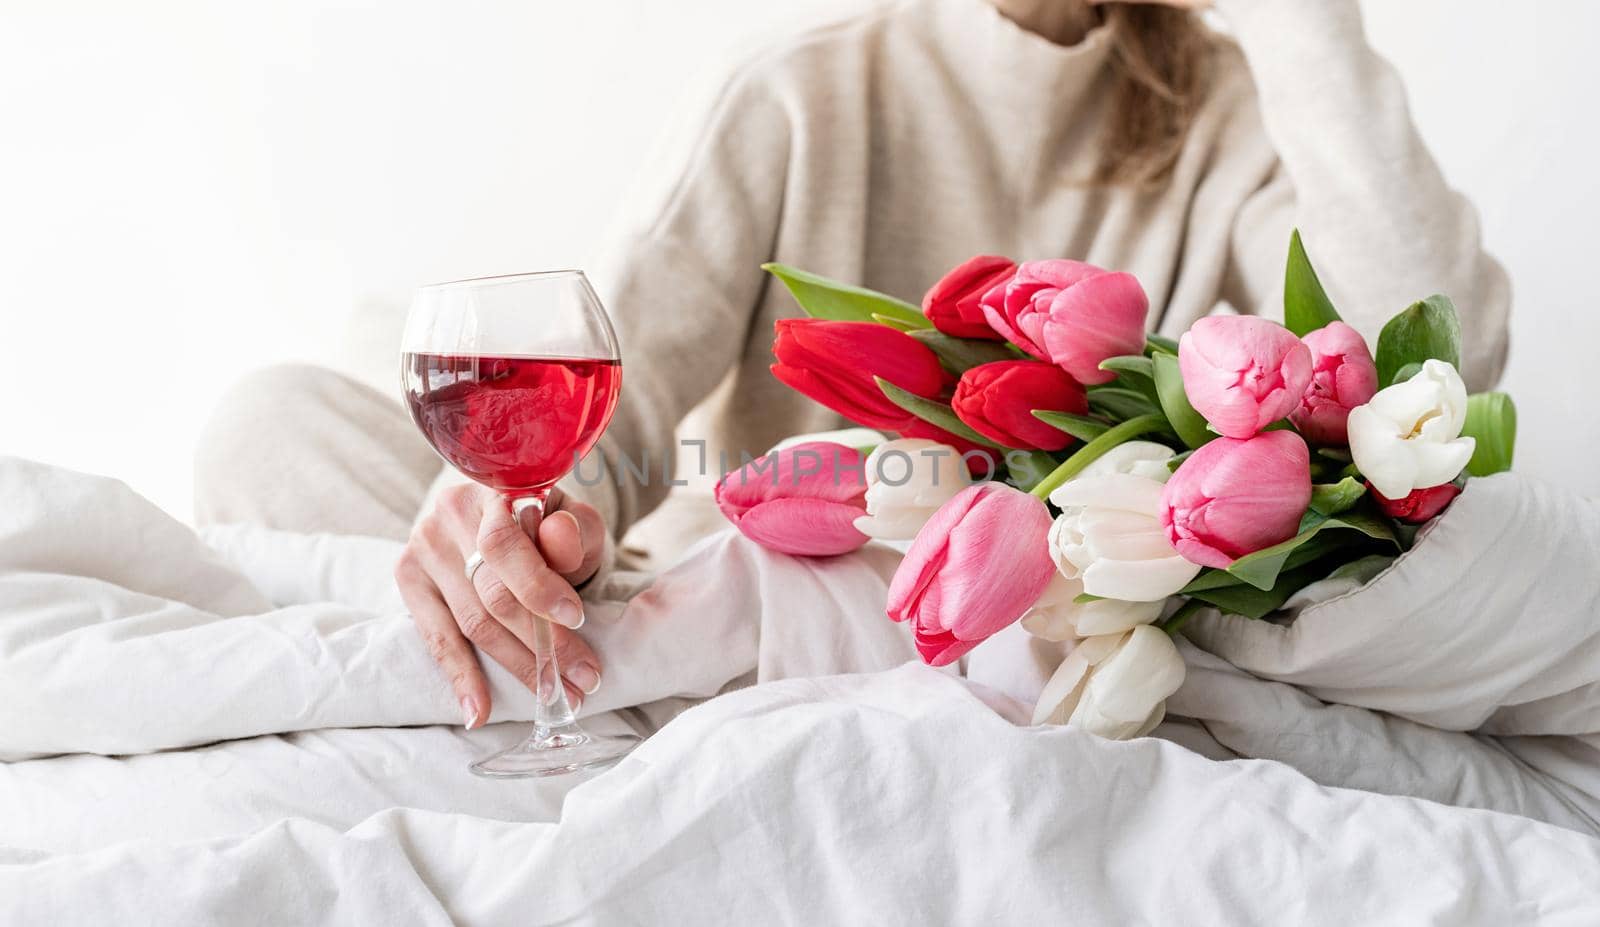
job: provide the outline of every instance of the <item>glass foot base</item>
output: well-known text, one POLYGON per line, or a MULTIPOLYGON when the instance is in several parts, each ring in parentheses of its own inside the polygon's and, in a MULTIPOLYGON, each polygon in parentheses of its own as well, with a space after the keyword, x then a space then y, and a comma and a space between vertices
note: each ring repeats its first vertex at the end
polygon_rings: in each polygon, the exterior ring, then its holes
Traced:
POLYGON ((553 729, 537 730, 523 743, 471 764, 468 769, 475 775, 490 778, 513 778, 555 776, 609 765, 619 760, 640 743, 641 739, 635 734, 599 735, 587 733, 574 724, 553 729))

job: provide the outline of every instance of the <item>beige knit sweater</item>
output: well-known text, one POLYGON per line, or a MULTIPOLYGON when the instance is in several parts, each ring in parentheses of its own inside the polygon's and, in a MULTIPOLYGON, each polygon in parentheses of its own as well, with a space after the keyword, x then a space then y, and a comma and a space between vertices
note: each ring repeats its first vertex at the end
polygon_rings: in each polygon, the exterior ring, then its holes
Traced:
POLYGON ((583 491, 619 532, 660 503, 668 489, 660 469, 682 438, 708 440, 711 470, 719 451, 761 453, 786 435, 841 426, 840 418, 780 384, 769 373, 774 320, 799 314, 789 295, 758 268, 774 260, 916 300, 946 270, 975 253, 1002 253, 1020 260, 1068 256, 1136 274, 1150 295, 1152 327, 1174 336, 1220 305, 1281 317, 1282 271, 1290 229, 1299 226, 1332 298, 1348 320, 1371 339, 1391 314, 1435 291, 1451 295, 1463 314, 1465 378, 1476 389, 1494 382, 1504 362, 1509 294, 1505 273, 1481 249, 1474 209, 1447 185, 1409 120, 1402 84, 1364 40, 1356 0, 1218 0, 1234 41, 1218 37, 1213 82, 1170 182, 1157 190, 1086 186, 1106 118, 1108 35, 1100 28, 1075 47, 1059 47, 1015 25, 982 0, 902 0, 849 21, 793 37, 736 70, 719 96, 693 150, 658 190, 632 204, 640 217, 593 275, 615 319, 624 356, 624 398, 601 447, 615 476, 621 455, 653 467, 647 481, 628 474, 583 491))

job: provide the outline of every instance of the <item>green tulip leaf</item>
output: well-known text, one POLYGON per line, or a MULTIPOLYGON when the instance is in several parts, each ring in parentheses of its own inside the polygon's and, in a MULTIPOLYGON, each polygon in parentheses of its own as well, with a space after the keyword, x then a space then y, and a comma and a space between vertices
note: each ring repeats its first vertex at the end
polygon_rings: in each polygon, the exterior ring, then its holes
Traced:
POLYGON ((1398 383, 1407 381, 1411 379, 1422 370, 1422 363, 1412 362, 1402 367, 1395 373, 1393 382, 1398 383))
POLYGON ((1330 579, 1341 578, 1357 578, 1364 582, 1373 579, 1396 560, 1398 555, 1394 553, 1371 554, 1342 563, 1331 571, 1326 578, 1330 579))
POLYGON ((1096 419, 1070 413, 1045 410, 1032 410, 1032 414, 1038 419, 1079 440, 1089 442, 1109 430, 1110 426, 1096 419))
POLYGON ((1159 412, 1160 410, 1151 398, 1138 391, 1117 387, 1097 387, 1088 391, 1088 399, 1091 410, 1097 413, 1119 421, 1159 412))
POLYGON ((881 317, 892 321, 896 328, 913 329, 931 328, 931 324, 916 306, 883 293, 841 282, 779 263, 766 263, 761 267, 783 282, 804 312, 815 318, 842 321, 877 322, 881 317))
MULTIPOLYGON (((1332 551, 1364 543, 1360 536, 1347 533, 1334 533, 1320 535, 1296 547, 1285 559, 1279 573, 1299 568, 1326 555, 1332 551)), ((1197 593, 1249 584, 1243 579, 1224 569, 1205 568, 1187 585, 1179 591, 1178 595, 1192 595, 1197 593)))
POLYGON ((1158 353, 1162 353, 1175 356, 1178 352, 1179 346, 1178 341, 1155 333, 1149 333, 1146 337, 1146 342, 1144 353, 1148 356, 1153 356, 1158 353))
POLYGON ((1335 321, 1339 321, 1340 317, 1326 293, 1304 248, 1299 231, 1295 229, 1291 235, 1284 283, 1284 325, 1296 335, 1302 337, 1335 321))
POLYGON ((1099 364, 1100 369, 1139 376, 1149 379, 1153 379, 1153 361, 1149 358, 1142 355, 1123 355, 1109 358, 1099 364))
POLYGON ((1008 450, 1004 458, 1009 476, 1009 482, 1024 492, 1030 491, 1046 478, 1058 465, 1058 461, 1051 455, 1042 451, 1008 450))
POLYGON ((1345 575, 1373 575, 1395 559, 1395 554, 1368 554, 1355 560, 1346 560, 1349 552, 1342 552, 1325 560, 1300 562, 1283 571, 1269 592, 1248 585, 1220 586, 1194 593, 1192 599, 1212 604, 1224 611, 1260 620, 1281 607, 1292 595, 1314 582, 1345 575))
POLYGON ((1510 396, 1500 391, 1470 395, 1463 434, 1475 438, 1476 448, 1466 470, 1471 476, 1480 477, 1510 470, 1512 465, 1517 426, 1517 418, 1515 406, 1510 396))
POLYGON ((1162 410, 1173 429, 1186 446, 1192 449, 1198 448, 1211 440, 1213 436, 1208 430, 1208 423, 1191 405, 1185 392, 1177 356, 1162 353, 1152 356, 1153 378, 1162 410))
POLYGON ((943 430, 976 444, 996 450, 1005 450, 1002 446, 977 433, 958 418, 951 407, 944 403, 919 396, 901 388, 880 377, 874 377, 875 381, 886 397, 898 407, 943 430))
POLYGON ((1185 602, 1166 619, 1160 622, 1156 627, 1170 635, 1176 637, 1186 623, 1195 615, 1209 607, 1209 603, 1196 599, 1191 599, 1185 602))
POLYGON ((1154 408, 1159 406, 1159 397, 1154 382, 1153 363, 1151 359, 1142 355, 1128 355, 1109 358, 1100 364, 1100 369, 1114 372, 1118 375, 1116 382, 1117 386, 1139 393, 1149 400, 1154 408))
POLYGON ((930 328, 923 328, 910 321, 900 318, 874 312, 870 320, 908 334, 919 331, 937 331, 930 328))
POLYGON ((1436 295, 1414 304, 1390 320, 1381 331, 1375 354, 1380 386, 1386 386, 1401 381, 1406 367, 1432 359, 1444 361, 1460 370, 1460 320, 1452 302, 1446 296, 1436 295))
POLYGON ((1313 511, 1326 516, 1338 515, 1354 507, 1366 492, 1366 486, 1360 481, 1352 477, 1346 477, 1335 484, 1314 484, 1310 506, 1313 511))
POLYGON ((1238 614, 1253 619, 1260 619, 1281 608, 1292 595, 1310 584, 1326 577, 1330 567, 1329 563, 1312 563, 1281 572, 1271 587, 1265 590, 1246 584, 1219 587, 1190 593, 1192 599, 1204 602, 1228 613, 1238 614))
POLYGON ((1201 570, 1195 579, 1179 590, 1178 595, 1192 595, 1196 593, 1217 589, 1243 585, 1243 581, 1223 570, 1208 567, 1201 570))
POLYGON ((999 342, 964 339, 948 335, 931 328, 908 331, 911 336, 932 349, 945 369, 953 375, 959 376, 970 368, 993 362, 1015 359, 999 342))
MULTIPOLYGON (((1294 538, 1236 559, 1226 572, 1265 592, 1274 588, 1279 574, 1285 569, 1291 556, 1301 547, 1315 542, 1324 531, 1347 529, 1359 532, 1367 537, 1399 546, 1386 520, 1359 511, 1348 511, 1335 519, 1310 510, 1302 521, 1300 532, 1294 538)), ((1319 546, 1333 544, 1331 540, 1323 540, 1319 546)))

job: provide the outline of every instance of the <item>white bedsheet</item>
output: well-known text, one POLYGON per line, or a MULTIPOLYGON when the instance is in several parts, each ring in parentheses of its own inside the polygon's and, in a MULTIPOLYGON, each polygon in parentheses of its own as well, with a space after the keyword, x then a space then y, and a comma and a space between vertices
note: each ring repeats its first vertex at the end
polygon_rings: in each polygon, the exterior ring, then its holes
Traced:
POLYGON ((464 774, 465 762, 523 734, 532 699, 492 669, 499 723, 466 734, 387 583, 395 545, 364 539, 300 537, 240 528, 210 532, 209 546, 116 483, 9 459, 0 463, 0 758, 0 910, 0 923, 761 923, 998 923, 1061 918, 1113 923, 1594 923, 1600 920, 1600 844, 1595 834, 1600 687, 1597 507, 1509 477, 1476 482, 1418 549, 1364 591, 1307 609, 1289 629, 1210 616, 1194 625, 1190 680, 1174 700, 1166 737, 1116 745, 1069 730, 1013 726, 1025 709, 993 689, 1025 696, 1046 666, 1023 635, 1007 634, 976 652, 967 672, 995 689, 912 664, 904 630, 881 617, 882 588, 896 555, 880 547, 822 563, 772 555, 730 534, 710 540, 629 605, 594 603, 586 629, 606 660, 606 682, 584 710, 594 725, 666 726, 617 768, 579 783, 482 781, 464 774), (681 714, 698 697, 768 679, 681 714))

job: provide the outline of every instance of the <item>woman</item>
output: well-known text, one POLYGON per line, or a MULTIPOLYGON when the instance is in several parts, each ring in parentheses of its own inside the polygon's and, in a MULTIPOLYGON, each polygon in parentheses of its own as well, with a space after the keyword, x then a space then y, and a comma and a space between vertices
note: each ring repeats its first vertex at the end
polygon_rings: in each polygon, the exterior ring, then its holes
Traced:
MULTIPOLYGON (((737 70, 717 101, 695 151, 616 249, 614 267, 596 274, 628 359, 628 389, 600 448, 608 461, 661 461, 674 453, 674 428, 704 400, 705 424, 685 436, 709 439, 708 453, 759 453, 787 434, 838 427, 839 419, 773 380, 768 371, 774 320, 795 314, 792 301, 757 268, 772 259, 897 294, 916 295, 965 257, 988 251, 1026 259, 1068 256, 1136 274, 1148 292, 1158 330, 1175 335, 1224 302, 1241 312, 1281 312, 1281 269, 1290 228, 1300 227, 1344 316, 1371 338, 1381 321, 1422 293, 1449 292, 1463 313, 1465 378, 1479 389, 1497 379, 1505 356, 1508 285, 1502 270, 1481 251, 1473 209, 1446 184, 1410 123, 1399 78, 1364 42, 1356 0, 1217 0, 1235 42, 1210 33, 1183 0, 1141 4, 1051 0, 906 0, 793 39, 737 70)), ((668 485, 657 478, 574 487, 530 537, 484 489, 452 487, 417 524, 396 575, 415 620, 458 695, 469 728, 488 716, 489 693, 472 645, 531 683, 533 613, 575 629, 583 619, 577 588, 598 572, 609 539, 661 503, 668 485), (468 578, 462 566, 476 549, 485 563, 468 578)), ((203 519, 263 521, 283 527, 401 535, 439 466, 394 403, 331 374, 298 370, 255 381, 218 420, 250 421, 249 429, 216 427, 201 450, 198 509, 203 519), (266 462, 279 470, 277 499, 240 477, 266 462), (362 486, 329 478, 361 460, 362 486), (310 401, 286 403, 285 388, 310 401)), ((601 664, 578 635, 564 632, 557 643, 566 682, 575 698, 599 685, 601 664)))

